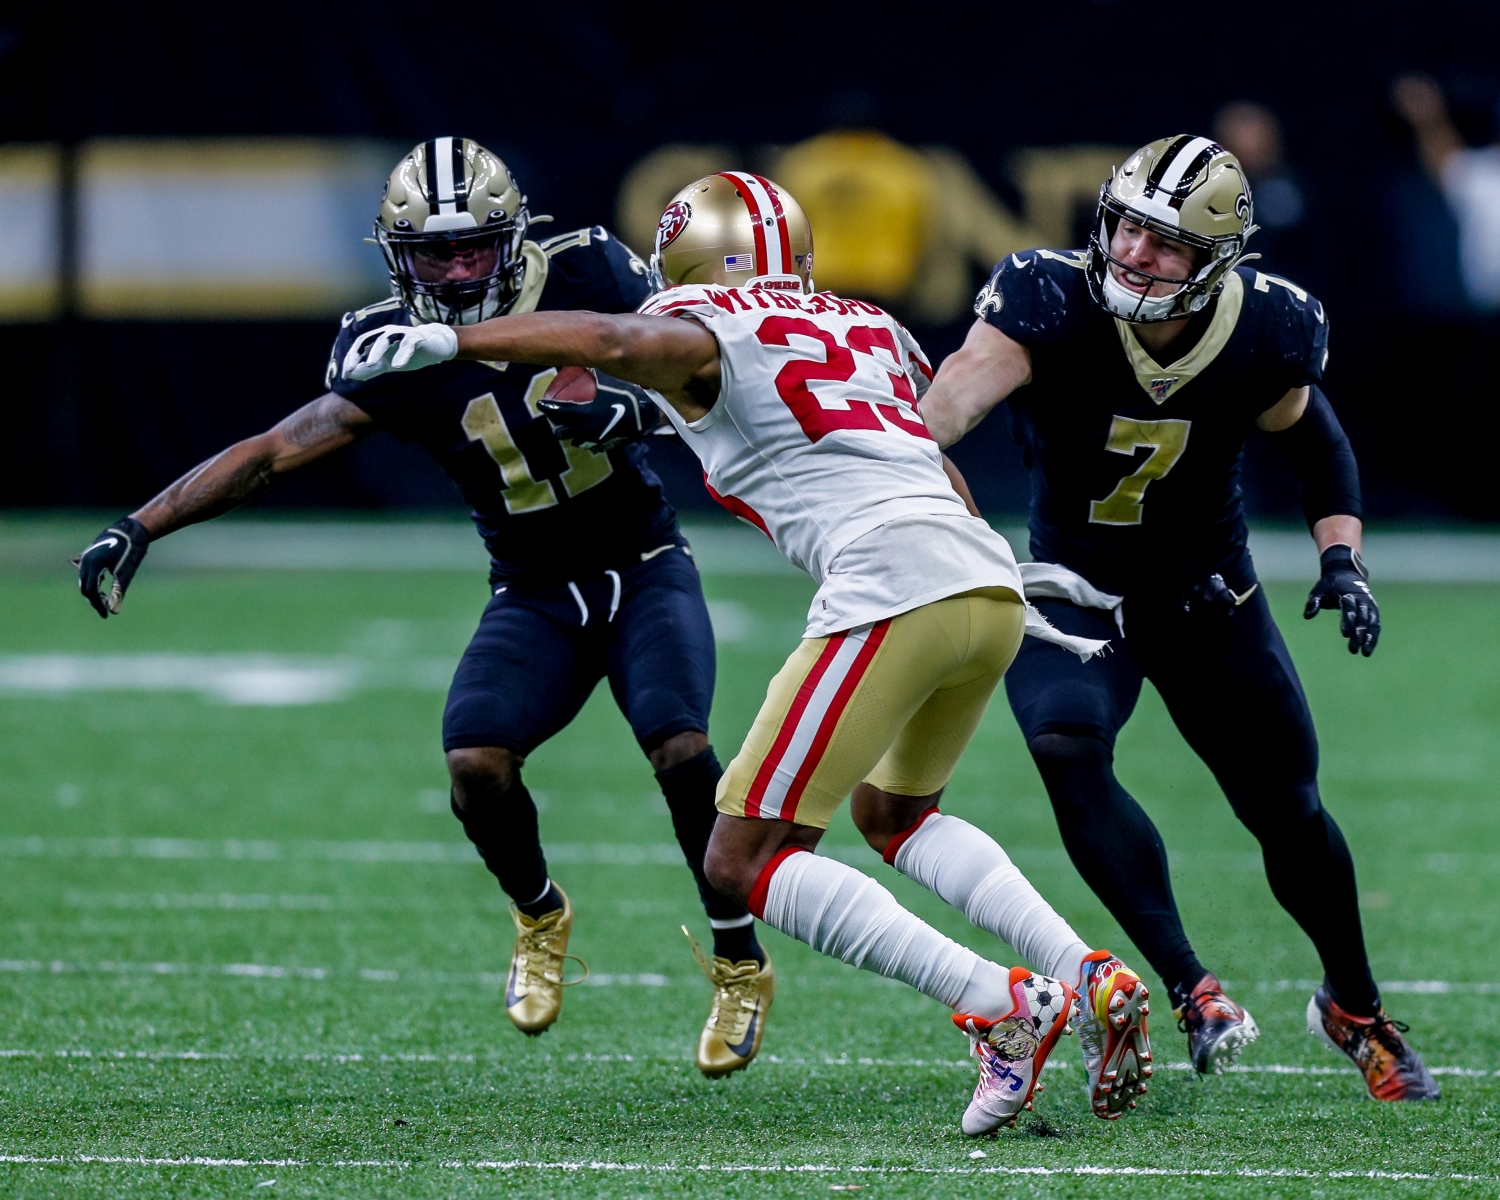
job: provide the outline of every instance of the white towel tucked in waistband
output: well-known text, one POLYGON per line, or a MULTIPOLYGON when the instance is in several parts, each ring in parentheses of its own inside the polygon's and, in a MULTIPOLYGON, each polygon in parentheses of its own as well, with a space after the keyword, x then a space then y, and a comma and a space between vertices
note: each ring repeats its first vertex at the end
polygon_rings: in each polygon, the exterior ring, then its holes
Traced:
POLYGON ((1100 591, 1078 574, 1058 564, 1034 562, 1019 564, 1026 597, 1025 634, 1057 645, 1076 654, 1085 662, 1108 647, 1109 641, 1083 638, 1065 634, 1053 627, 1028 601, 1035 598, 1064 599, 1078 606, 1112 612, 1123 636, 1122 597, 1100 591))

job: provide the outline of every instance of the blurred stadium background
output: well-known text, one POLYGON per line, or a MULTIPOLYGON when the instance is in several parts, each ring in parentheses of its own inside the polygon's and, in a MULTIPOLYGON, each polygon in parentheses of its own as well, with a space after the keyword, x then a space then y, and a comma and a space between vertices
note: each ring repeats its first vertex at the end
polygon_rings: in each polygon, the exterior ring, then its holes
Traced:
MULTIPOLYGON (((1372 1168, 1387 1195, 1493 1195, 1500 1084, 1497 774, 1500 770, 1499 489, 1500 79, 1494 3, 1139 6, 1120 0, 1057 0, 1049 5, 487 6, 442 10, 375 0, 285 8, 157 3, 87 9, 17 0, 0 7, 0 764, 0 1178, 8 1195, 221 1195, 268 1185, 315 1195, 492 1195, 502 1167, 508 1194, 810 1195, 857 1184, 891 1195, 1233 1195, 1370 1196, 1372 1168), (1360 454, 1386 637, 1376 658, 1351 662, 1329 624, 1297 619, 1315 561, 1288 473, 1253 446, 1247 465, 1255 555, 1321 724, 1324 793, 1354 845, 1377 978, 1440 1077, 1447 1101, 1406 1112, 1357 1102, 1358 1081, 1301 1031, 1316 959, 1269 894, 1254 845, 1150 694, 1122 740, 1122 771, 1163 828, 1188 928, 1253 1007, 1265 1033, 1241 1073, 1200 1084, 1168 1019, 1156 1023, 1161 1071, 1136 1119, 1110 1127, 1083 1114, 1071 1085, 1049 1090, 1030 1124, 973 1157, 954 1120, 973 1070, 935 1006, 768 935, 784 983, 763 1060, 725 1087, 699 1079, 686 1057, 707 996, 675 927, 699 917, 663 804, 606 693, 527 764, 550 852, 582 913, 574 946, 596 970, 545 1040, 512 1037, 496 1005, 509 944, 502 900, 451 820, 437 734, 446 680, 484 600, 481 552, 452 489, 422 452, 380 434, 288 480, 246 512, 154 546, 121 621, 93 617, 65 564, 96 529, 210 454, 318 395, 339 313, 386 294, 378 250, 365 244, 385 174, 411 143, 446 132, 474 137, 505 157, 551 232, 604 222, 645 252, 663 199, 705 170, 750 165, 792 188, 814 220, 819 284, 883 302, 911 324, 936 362, 963 338, 973 292, 998 256, 1035 244, 1081 245, 1103 173, 1140 142, 1185 130, 1215 132, 1242 156, 1256 185, 1260 266, 1313 289, 1332 315, 1329 393, 1360 454), (534 1165, 575 1159, 668 1173, 588 1176, 534 1165), (701 1184, 670 1164, 717 1163, 701 1184)), ((671 437, 651 449, 698 550, 720 646, 714 741, 731 751, 795 636, 811 589, 758 536, 711 512, 696 465, 671 437)), ((956 777, 949 807, 992 829, 1086 938, 1129 950, 1070 864, 1005 705, 992 712, 956 777)), ((1003 412, 985 422, 957 451, 994 521, 1022 547, 1026 479, 1003 412)), ((827 841, 952 935, 1007 953, 867 854, 844 816, 827 841)), ((1065 1084, 1079 1076, 1073 1047, 1054 1058, 1065 1084)))
MULTIPOLYGON (((1473 1, 1431 6, 1274 3, 1195 10, 1163 26, 1118 0, 1034 5, 813 6, 743 25, 666 4, 552 5, 468 12, 455 27, 420 25, 405 4, 374 0, 313 5, 290 24, 242 8, 161 3, 97 11, 81 22, 56 6, 19 2, 0 13, 0 347, 7 370, 0 506, 133 505, 201 458, 318 394, 336 315, 385 294, 378 250, 365 244, 385 173, 409 144, 444 131, 478 138, 507 160, 553 231, 604 222, 645 253, 664 197, 704 171, 746 164, 779 179, 804 201, 816 227, 819 283, 887 304, 914 328, 936 361, 959 342, 976 284, 1003 253, 1037 244, 1081 246, 1101 176, 1130 148, 1173 130, 1213 131, 1242 156, 1256 189, 1260 267, 1302 283, 1325 301, 1333 323, 1329 392, 1359 451, 1372 518, 1489 520, 1500 517, 1493 467, 1500 276, 1500 86, 1494 5, 1473 1)), ((264 505, 452 508, 452 491, 422 452, 379 437, 281 486, 264 505)), ((1258 515, 1294 518, 1292 481, 1279 464, 1252 453, 1247 478, 1258 515)), ((1019 463, 1001 415, 959 448, 960 464, 1019 463)), ((1013 515, 1024 510, 1025 476, 1015 469, 980 476, 981 505, 1013 515)), ((690 509, 707 501, 670 441, 658 448, 677 503, 690 509)))

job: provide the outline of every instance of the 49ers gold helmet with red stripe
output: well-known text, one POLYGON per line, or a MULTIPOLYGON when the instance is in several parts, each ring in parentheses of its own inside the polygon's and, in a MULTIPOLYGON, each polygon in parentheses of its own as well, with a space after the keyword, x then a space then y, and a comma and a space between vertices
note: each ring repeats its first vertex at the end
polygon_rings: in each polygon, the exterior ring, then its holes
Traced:
POLYGON ((812 292, 812 234, 803 209, 789 193, 764 177, 743 172, 724 172, 699 179, 677 193, 660 218, 650 266, 652 281, 659 289, 684 284, 715 284, 734 287, 759 287, 801 292, 812 292))

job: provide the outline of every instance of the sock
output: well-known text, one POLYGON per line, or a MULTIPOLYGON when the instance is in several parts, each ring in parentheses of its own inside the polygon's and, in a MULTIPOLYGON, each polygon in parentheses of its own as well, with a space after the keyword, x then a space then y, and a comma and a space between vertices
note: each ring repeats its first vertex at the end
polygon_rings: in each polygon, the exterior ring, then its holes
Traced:
POLYGON ((714 955, 735 963, 752 959, 762 964, 767 960, 756 936, 753 915, 748 913, 742 918, 722 922, 716 919, 710 919, 714 955))
POLYGON ((892 840, 885 853, 885 860, 962 912, 974 925, 1003 939, 1042 974, 1077 985, 1083 959, 1091 950, 1017 869, 1000 846, 988 834, 962 819, 939 813, 934 807, 912 828, 892 840))
POLYGON ((525 785, 517 778, 508 790, 502 792, 493 790, 474 796, 468 808, 462 808, 450 794, 450 806, 483 860, 512 901, 530 906, 543 900, 552 890, 540 841, 535 805, 525 785))
POLYGON ((751 959, 763 963, 765 956, 756 939, 753 917, 743 905, 722 895, 708 883, 703 866, 708 842, 718 815, 715 803, 716 788, 723 771, 711 746, 686 761, 655 773, 671 814, 675 833, 698 888, 700 899, 709 918, 713 934, 714 954, 734 962, 751 959))
POLYGON ((527 917, 535 919, 549 912, 563 908, 564 904, 561 894, 549 878, 543 892, 532 900, 525 903, 517 902, 517 909, 527 917))
POLYGON ((937 931, 900 906, 892 894, 875 880, 835 860, 795 849, 780 851, 762 871, 751 897, 751 908, 766 923, 828 955, 856 967, 899 980, 952 1009, 993 1021, 1014 1011, 1008 970, 987 961, 937 931))

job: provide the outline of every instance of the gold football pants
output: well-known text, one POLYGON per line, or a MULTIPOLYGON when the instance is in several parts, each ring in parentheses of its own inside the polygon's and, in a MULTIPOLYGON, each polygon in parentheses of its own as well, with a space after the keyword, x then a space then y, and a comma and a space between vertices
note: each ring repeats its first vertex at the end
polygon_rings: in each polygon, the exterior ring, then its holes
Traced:
POLYGON ((718 784, 718 811, 735 816, 787 820, 826 829, 839 804, 862 779, 887 792, 917 797, 943 789, 980 721, 993 691, 1018 652, 1024 629, 1024 606, 1011 589, 993 586, 942 600, 874 624, 802 642, 769 685, 767 697, 742 747, 718 784))

